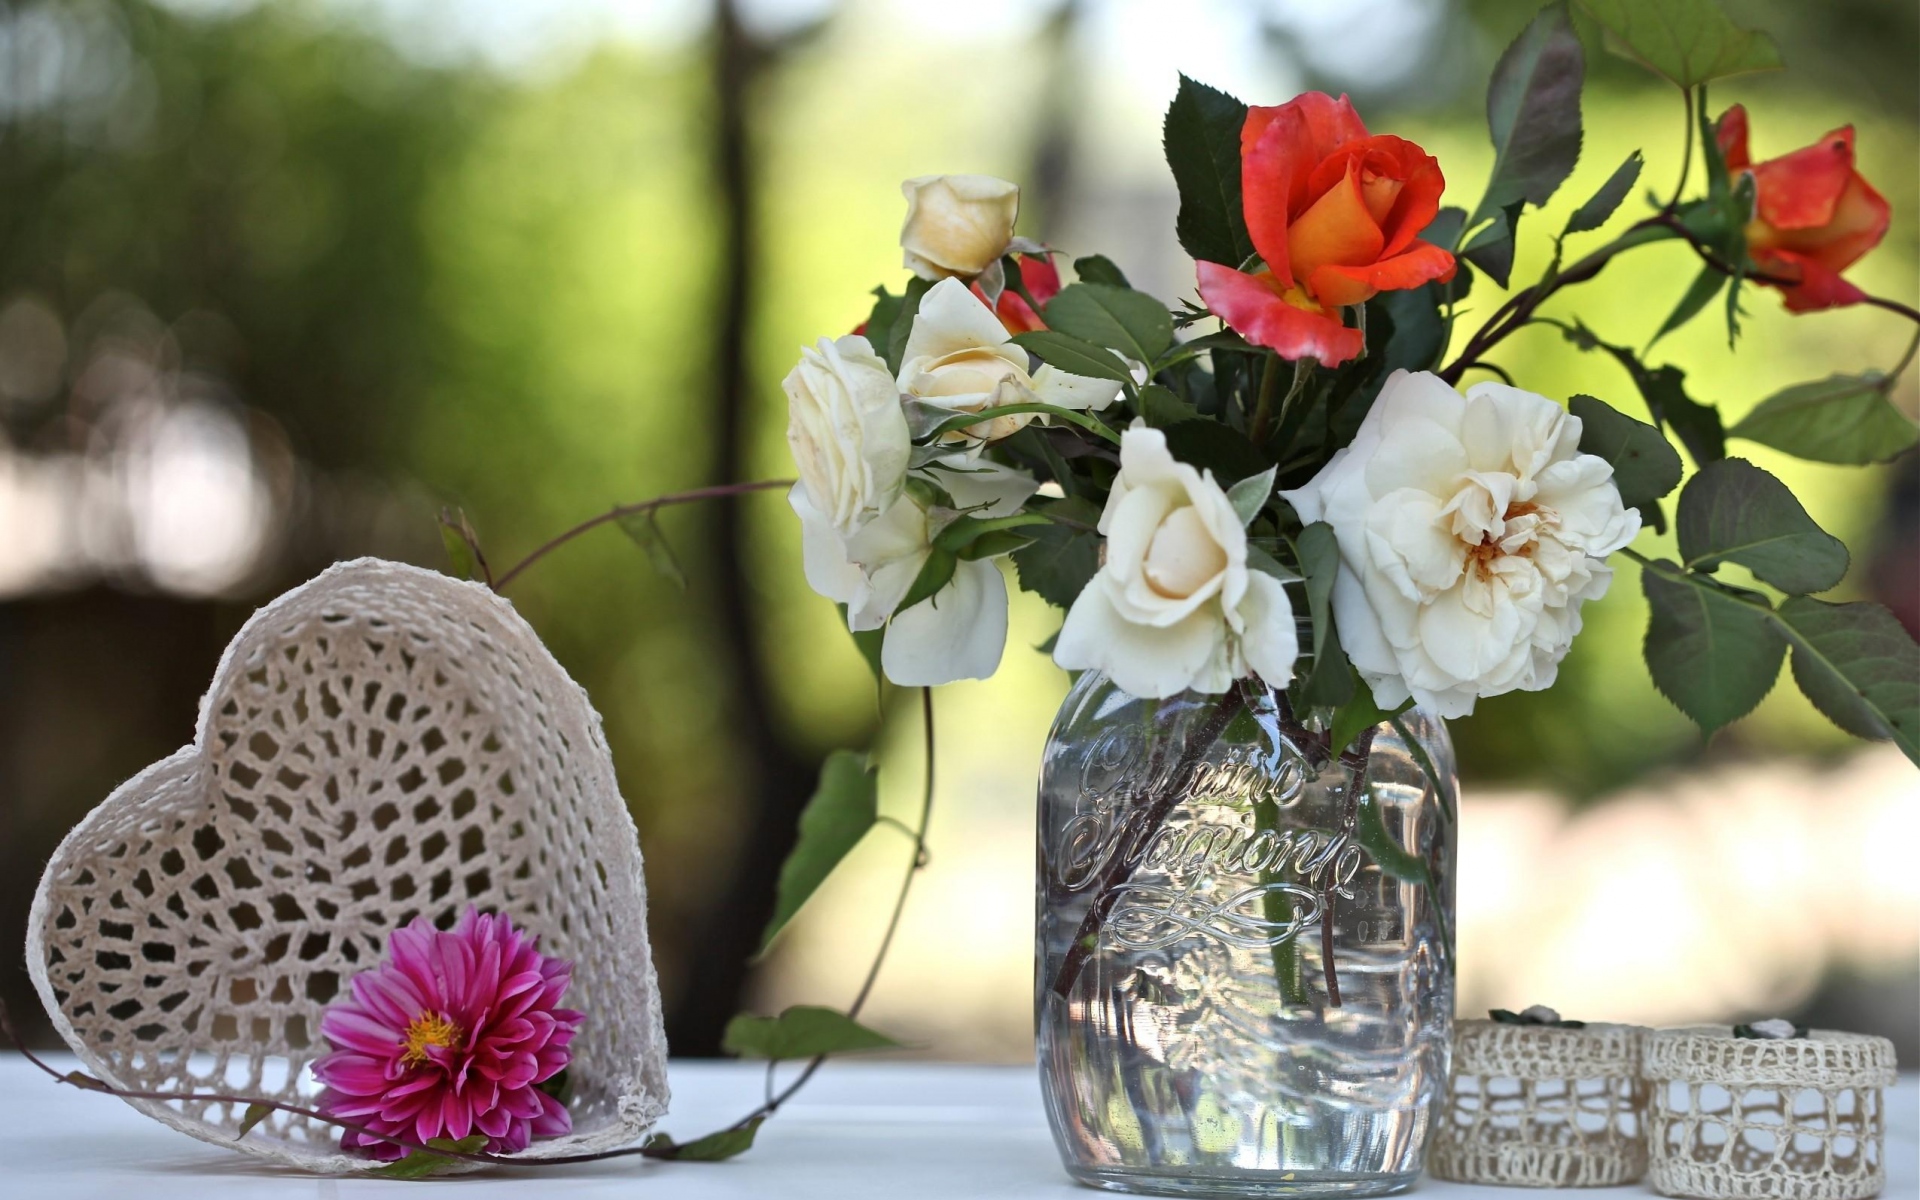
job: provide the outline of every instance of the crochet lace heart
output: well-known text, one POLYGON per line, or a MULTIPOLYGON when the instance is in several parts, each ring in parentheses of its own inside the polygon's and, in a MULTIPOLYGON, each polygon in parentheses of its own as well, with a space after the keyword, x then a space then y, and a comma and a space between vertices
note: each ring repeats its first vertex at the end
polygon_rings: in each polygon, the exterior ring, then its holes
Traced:
MULTIPOLYGON (((365 559, 339 565, 256 612, 227 649, 201 707, 195 741, 122 785, 65 838, 46 869, 29 919, 28 968, 55 1025, 90 1073, 125 1089, 252 1094, 310 1106, 319 1091, 306 1066, 327 1049, 318 1036, 321 1014, 354 974, 381 960, 390 930, 423 913, 445 928, 471 905, 506 914, 574 968, 566 1005, 587 1013, 568 1074, 573 1134, 533 1144, 528 1158, 606 1148, 633 1140, 666 1111, 665 1043, 647 930, 641 853, 594 709, 511 606, 485 588, 414 567, 365 559)), ((222 1103, 129 1102, 190 1135, 313 1170, 349 1171, 369 1164, 338 1149, 338 1128, 277 1113, 237 1141, 243 1108, 222 1103)))

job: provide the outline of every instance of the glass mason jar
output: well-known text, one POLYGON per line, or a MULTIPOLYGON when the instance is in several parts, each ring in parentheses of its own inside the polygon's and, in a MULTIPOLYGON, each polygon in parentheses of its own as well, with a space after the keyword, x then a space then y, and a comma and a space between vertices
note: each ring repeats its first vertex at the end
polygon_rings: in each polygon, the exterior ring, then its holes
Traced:
POLYGON ((1430 1108, 1447 1081, 1453 1007, 1454 784, 1452 753, 1443 723, 1416 710, 1358 735, 1341 755, 1329 756, 1327 735, 1302 727, 1280 696, 1249 679, 1221 696, 1188 693, 1161 701, 1138 699, 1088 671, 1065 698, 1045 751, 1040 788, 1036 1024, 1043 1093, 1053 1134, 1069 1174, 1106 1189, 1171 1195, 1374 1196, 1408 1188, 1421 1172, 1430 1108))

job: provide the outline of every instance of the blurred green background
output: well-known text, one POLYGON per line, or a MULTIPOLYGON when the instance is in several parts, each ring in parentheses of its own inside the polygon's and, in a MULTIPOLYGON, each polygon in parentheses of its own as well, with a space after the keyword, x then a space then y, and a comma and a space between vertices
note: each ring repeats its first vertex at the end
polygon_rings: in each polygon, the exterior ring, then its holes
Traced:
MULTIPOLYGON (((337 559, 370 554, 440 566, 436 511, 461 506, 497 567, 605 506, 704 483, 788 474, 780 380, 802 344, 862 320, 875 283, 899 284, 899 180, 920 173, 981 170, 1024 182, 1023 231, 1075 253, 1104 252, 1165 301, 1192 294, 1157 126, 1179 69, 1261 104, 1313 87, 1350 92, 1371 126, 1417 139, 1442 160, 1453 203, 1472 203, 1490 165, 1481 96, 1492 61, 1536 6, 1517 0, 1078 2, 455 0, 7 0, 0 15, 0 939, 17 947, 36 876, 60 835, 118 782, 183 743, 221 647, 256 605, 337 559)), ((868 845, 766 966, 744 966, 771 904, 772 877, 825 750, 883 742, 888 802, 906 805, 913 771, 912 711, 876 703, 864 663, 799 572, 797 527, 777 492, 662 518, 691 582, 680 591, 612 529, 568 545, 516 583, 511 596, 600 708, 649 862, 653 928, 676 1053, 714 1053, 722 1024, 742 1003, 842 1002, 876 933, 901 846, 868 845)), ((1519 829, 1512 805, 1557 820, 1740 793, 1740 780, 1802 780, 1751 812, 1836 813, 1825 859, 1783 868, 1778 842, 1677 868, 1711 898, 1715 872, 1734 872, 1804 914, 1793 880, 1867 880, 1821 899, 1877 938, 1762 945, 1758 989, 1640 1006, 1633 988, 1603 994, 1657 1016, 1738 1016, 1767 1003, 1917 1038, 1920 911, 1902 859, 1875 859, 1861 840, 1920 834, 1912 768, 1869 759, 1786 686, 1709 745, 1653 690, 1637 652, 1646 611, 1625 563, 1550 694, 1501 697, 1455 725, 1469 797, 1487 795, 1488 831, 1519 829), (1846 808, 1866 760, 1878 808, 1846 808)), ((1025 1032, 1032 778, 1064 676, 1031 650, 1059 619, 1022 596, 1001 675, 942 693, 942 806, 929 885, 879 1009, 936 1055, 1018 1058, 1025 1032)), ((1746 102, 1761 158, 1853 122, 1863 171, 1893 202, 1891 234, 1850 276, 1873 292, 1915 302, 1920 22, 1911 3, 1729 0, 1735 19, 1775 33, 1792 69, 1716 86, 1714 103, 1746 102)), ((1890 313, 1858 309, 1793 318, 1759 292, 1737 352, 1709 316, 1656 349, 1732 419, 1786 383, 1897 361, 1911 331, 1890 313)), ((1856 554, 1846 592, 1883 599, 1915 628, 1919 503, 1913 456, 1866 472, 1806 464, 1749 445, 1856 554)), ((1599 55, 1590 65, 1585 154, 1552 209, 1563 216, 1636 147, 1662 192, 1679 173, 1680 101, 1668 86, 1599 55)), ((1612 341, 1643 345, 1694 273, 1684 249, 1641 251, 1562 303, 1612 341)), ((1514 338, 1500 359, 1528 387, 1558 397, 1585 390, 1637 412, 1626 375, 1547 331, 1514 338)), ((1501 991, 1576 979, 1521 973, 1465 991, 1516 1007, 1550 997, 1501 991)), ((0 993, 45 1038, 23 970, 5 960, 0 993)), ((1538 274, 1552 216, 1525 224, 1516 281, 1538 274)), ((1522 889, 1477 913, 1481 929, 1549 902, 1522 889)), ((1911 371, 1896 400, 1915 411, 1911 371)))

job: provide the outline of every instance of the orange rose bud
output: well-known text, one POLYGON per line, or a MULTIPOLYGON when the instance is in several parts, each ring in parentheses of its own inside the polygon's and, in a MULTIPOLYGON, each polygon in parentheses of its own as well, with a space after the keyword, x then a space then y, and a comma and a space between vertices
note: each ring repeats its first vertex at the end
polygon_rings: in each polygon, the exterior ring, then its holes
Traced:
POLYGON ((1890 205, 1854 168, 1854 129, 1850 126, 1831 132, 1813 145, 1755 165, 1748 150, 1748 114, 1737 104, 1721 116, 1716 126, 1716 139, 1731 173, 1751 173, 1755 180, 1756 210, 1746 229, 1749 256, 1763 272, 1795 281, 1777 284, 1790 311, 1804 312, 1858 303, 1866 294, 1839 275, 1881 241, 1890 223, 1890 205))
MULTIPOLYGON (((1044 307, 1061 289, 1059 275, 1049 256, 1021 254, 1019 260, 1021 285, 1039 306, 1044 307)), ((1048 329, 1041 315, 1019 293, 1009 286, 1002 293, 997 302, 991 305, 1003 325, 1011 335, 1048 329)), ((970 289, 983 304, 989 302, 985 292, 976 281, 970 289)))
POLYGON ((1247 338, 1290 359, 1312 358, 1332 367, 1357 356, 1363 347, 1362 333, 1344 324, 1339 309, 1368 300, 1381 291, 1400 290, 1454 277, 1453 254, 1416 237, 1437 213, 1445 181, 1436 161, 1415 143, 1389 135, 1370 135, 1349 101, 1310 91, 1281 106, 1250 108, 1241 135, 1243 209, 1251 240, 1266 265, 1252 274, 1215 263, 1198 263, 1200 293, 1209 310, 1247 338))

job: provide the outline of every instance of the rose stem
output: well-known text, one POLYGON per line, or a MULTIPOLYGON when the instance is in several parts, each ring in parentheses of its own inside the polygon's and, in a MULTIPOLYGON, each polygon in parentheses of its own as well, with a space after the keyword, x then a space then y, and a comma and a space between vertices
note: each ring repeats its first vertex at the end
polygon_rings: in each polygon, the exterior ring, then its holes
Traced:
POLYGON ((1157 795, 1132 836, 1123 842, 1125 850, 1115 855, 1101 878, 1100 887, 1074 936, 1051 985, 1051 990, 1064 999, 1068 996, 1094 946, 1103 923, 1144 854, 1152 832, 1158 829, 1181 799, 1203 757, 1246 704, 1240 688, 1235 685, 1223 695, 1187 743, 1165 788, 1157 795))
POLYGON ((580 523, 550 539, 494 580, 491 586, 496 593, 501 592, 522 572, 549 553, 577 537, 601 525, 630 516, 647 514, 664 507, 790 486, 796 481, 784 479, 712 486, 662 496, 634 504, 618 506, 580 523))
MULTIPOLYGON (((1377 727, 1369 727, 1358 735, 1353 743, 1341 751, 1340 760, 1352 774, 1346 797, 1343 821, 1343 835, 1351 838, 1356 827, 1358 802, 1366 790, 1371 751, 1377 727)), ((1334 909, 1335 902, 1334 860, 1329 858, 1323 883, 1323 909, 1321 915, 1321 947, 1329 1007, 1338 1008, 1342 1006, 1335 959, 1334 909)))

